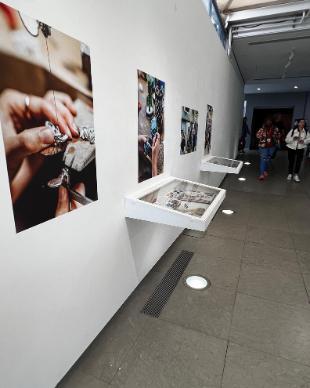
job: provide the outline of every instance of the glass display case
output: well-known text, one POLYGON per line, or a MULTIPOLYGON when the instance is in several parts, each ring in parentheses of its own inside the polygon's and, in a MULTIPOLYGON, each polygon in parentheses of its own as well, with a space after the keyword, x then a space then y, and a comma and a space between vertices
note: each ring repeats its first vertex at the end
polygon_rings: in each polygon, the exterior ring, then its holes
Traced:
POLYGON ((126 197, 126 217, 133 218, 153 222, 204 231, 215 214, 225 197, 225 190, 202 184, 172 177, 168 177, 155 185, 138 193, 126 197))
POLYGON ((231 159, 223 157, 214 156, 210 155, 202 160, 201 165, 201 171, 217 172, 224 173, 230 173, 239 174, 243 165, 243 162, 238 160, 231 159))

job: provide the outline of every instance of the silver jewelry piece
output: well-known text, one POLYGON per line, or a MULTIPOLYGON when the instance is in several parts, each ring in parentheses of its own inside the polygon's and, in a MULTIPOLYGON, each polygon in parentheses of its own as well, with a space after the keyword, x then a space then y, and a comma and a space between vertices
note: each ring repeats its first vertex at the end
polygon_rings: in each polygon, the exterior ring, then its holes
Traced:
POLYGON ((50 129, 53 131, 54 137, 54 144, 53 144, 49 147, 48 147, 41 151, 41 154, 46 155, 44 156, 54 155, 65 150, 66 144, 69 138, 68 135, 62 134, 57 126, 50 122, 51 121, 46 121, 45 123, 45 127, 50 129))
POLYGON ((58 127, 49 121, 46 121, 45 124, 45 126, 53 131, 54 135, 54 140, 56 145, 61 144, 67 141, 68 139, 68 135, 64 134, 61 133, 58 127))
POLYGON ((80 138, 82 139, 90 142, 90 144, 94 144, 95 142, 95 133, 94 128, 90 127, 82 126, 84 127, 80 127, 79 130, 80 138))
POLYGON ((70 178, 69 171, 65 166, 58 177, 50 180, 49 182, 48 180, 47 186, 50 188, 58 188, 62 185, 66 186, 64 187, 69 187, 70 183, 70 178))

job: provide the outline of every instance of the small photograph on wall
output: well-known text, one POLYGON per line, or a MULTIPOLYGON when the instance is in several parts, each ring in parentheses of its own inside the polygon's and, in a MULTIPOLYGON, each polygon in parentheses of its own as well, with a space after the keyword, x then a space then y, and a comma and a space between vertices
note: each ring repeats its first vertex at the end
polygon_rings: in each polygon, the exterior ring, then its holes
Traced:
POLYGON ((16 231, 19 232, 89 204, 97 200, 97 190, 93 109, 90 51, 87 45, 0 2, 0 66, 1 70, 0 85, 0 118, 16 231))
POLYGON ((210 153, 211 143, 212 128, 213 112, 213 108, 211 105, 207 105, 207 114, 206 121, 205 138, 204 151, 205 155, 210 153))
POLYGON ((201 218, 207 209, 211 204, 219 192, 218 190, 194 183, 185 181, 175 180, 152 192, 139 199, 146 202, 147 202, 176 211, 200 218, 201 218))
POLYGON ((181 133, 180 155, 187 154, 196 151, 197 147, 198 125, 198 111, 186 107, 182 107, 181 133))
POLYGON ((142 71, 138 70, 138 181, 141 182, 163 173, 164 163, 164 112, 165 90, 165 82, 162 81, 142 71))

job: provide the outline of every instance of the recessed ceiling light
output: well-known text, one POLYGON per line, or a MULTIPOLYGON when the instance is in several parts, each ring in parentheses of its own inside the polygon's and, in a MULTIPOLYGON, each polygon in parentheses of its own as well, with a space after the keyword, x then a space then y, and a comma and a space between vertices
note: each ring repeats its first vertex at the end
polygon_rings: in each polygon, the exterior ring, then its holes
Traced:
POLYGON ((245 164, 243 165, 251 165, 251 163, 247 161, 243 163, 245 164))
POLYGON ((226 215, 230 215, 234 214, 234 211, 229 209, 226 209, 222 210, 222 213, 226 215))
POLYGON ((196 290, 202 290, 207 288, 210 287, 211 283, 206 277, 199 275, 190 275, 186 277, 184 281, 185 285, 190 288, 196 290))
POLYGON ((241 181, 246 181, 246 178, 242 177, 239 177, 238 180, 241 181))
POLYGON ((259 87, 258 86, 257 91, 261 91, 261 88, 259 87))
POLYGON ((299 88, 296 84, 294 87, 294 89, 298 89, 299 88))

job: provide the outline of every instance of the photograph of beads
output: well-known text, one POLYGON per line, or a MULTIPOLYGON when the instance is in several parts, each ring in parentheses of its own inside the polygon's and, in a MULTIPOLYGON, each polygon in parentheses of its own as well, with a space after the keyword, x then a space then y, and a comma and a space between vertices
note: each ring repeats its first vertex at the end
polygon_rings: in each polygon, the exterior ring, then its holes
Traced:
POLYGON ((198 125, 198 111, 186 107, 182 107, 181 133, 180 155, 187 154, 196 151, 197 147, 198 125))
POLYGON ((138 181, 141 182, 163 173, 164 165, 164 133, 165 132, 164 121, 165 83, 162 81, 138 69, 138 181))
POLYGON ((93 107, 90 50, 88 46, 69 36, 0 2, 0 66, 2 75, 0 79, 0 118, 16 231, 17 233, 91 203, 98 199, 97 192, 95 149, 95 135, 93 117, 93 107))
POLYGON ((206 120, 205 137, 204 150, 204 154, 208 154, 210 153, 211 143, 212 128, 213 112, 213 108, 211 105, 207 105, 207 115, 206 120))
POLYGON ((177 180, 175 180, 140 198, 140 200, 147 202, 176 211, 200 218, 201 218, 207 209, 212 203, 219 191, 205 186, 190 182, 177 180))

